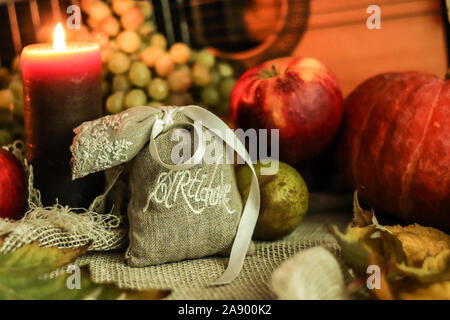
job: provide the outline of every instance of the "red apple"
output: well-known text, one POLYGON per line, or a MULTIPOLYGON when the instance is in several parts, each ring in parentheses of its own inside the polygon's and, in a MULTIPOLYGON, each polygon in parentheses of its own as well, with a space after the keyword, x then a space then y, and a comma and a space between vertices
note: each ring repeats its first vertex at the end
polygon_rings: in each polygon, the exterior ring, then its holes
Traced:
POLYGON ((333 138, 341 121, 343 110, 343 97, 337 81, 333 74, 320 62, 313 58, 298 58, 286 57, 268 61, 245 72, 235 84, 231 98, 231 111, 238 128, 273 129, 279 129, 280 145, 280 159, 289 163, 293 163, 313 157, 326 148, 333 138))
POLYGON ((14 155, 7 151, 0 148, 0 218, 18 219, 24 213, 27 195, 25 174, 23 166, 14 155))

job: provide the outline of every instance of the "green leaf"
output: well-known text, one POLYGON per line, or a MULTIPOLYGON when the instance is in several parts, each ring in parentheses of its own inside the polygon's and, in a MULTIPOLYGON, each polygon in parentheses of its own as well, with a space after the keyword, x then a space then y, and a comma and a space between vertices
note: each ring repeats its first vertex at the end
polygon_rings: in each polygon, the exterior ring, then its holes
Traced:
POLYGON ((28 300, 32 299, 51 300, 57 299, 62 300, 114 300, 118 299, 149 300, 161 299, 167 296, 170 292, 166 290, 157 290, 153 289, 140 291, 121 289, 113 284, 100 284, 92 282, 89 273, 88 268, 84 267, 80 269, 80 284, 79 289, 74 288, 70 289, 67 282, 72 283, 71 278, 74 274, 64 274, 55 278, 44 280, 33 278, 21 278, 19 283, 15 281, 8 291, 2 290, 0 284, 0 299, 24 299, 28 300))
MULTIPOLYGON (((69 263, 87 250, 88 246, 79 247, 79 248, 60 249, 53 247, 40 247, 38 242, 33 242, 22 247, 12 252, 0 254, 0 282, 5 278, 39 275, 50 272, 60 267, 69 263)), ((0 247, 3 243, 3 239, 0 238, 0 247)))
MULTIPOLYGON (((160 299, 166 297, 170 292, 166 290, 159 290, 153 289, 141 291, 122 289, 113 284, 100 284, 92 282, 88 268, 75 269, 69 273, 65 272, 57 277, 43 279, 43 275, 68 264, 87 250, 88 247, 60 249, 56 247, 40 247, 38 243, 30 243, 12 252, 0 255, 0 299, 23 299, 30 300, 37 299, 48 300, 59 299, 63 300, 70 299, 149 299, 160 299)), ((0 246, 4 240, 0 238, 0 246)))

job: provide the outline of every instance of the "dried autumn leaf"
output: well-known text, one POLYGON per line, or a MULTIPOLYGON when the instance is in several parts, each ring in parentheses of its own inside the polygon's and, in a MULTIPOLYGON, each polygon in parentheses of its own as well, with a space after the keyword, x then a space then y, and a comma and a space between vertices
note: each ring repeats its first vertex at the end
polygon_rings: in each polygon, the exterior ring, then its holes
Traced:
MULTIPOLYGON (((121 289, 112 284, 98 284, 91 281, 88 269, 84 268, 80 269, 80 289, 69 289, 68 280, 73 275, 65 273, 52 279, 42 279, 43 275, 63 266, 71 262, 77 257, 86 251, 87 247, 60 249, 56 247, 40 247, 37 242, 25 245, 12 252, 0 254, 0 299, 24 299, 28 300, 37 299, 153 299, 162 299, 170 293, 164 290, 154 290, 138 291, 121 289)), ((0 237, 0 247, 3 241, 0 237)))
POLYGON ((367 271, 368 265, 375 265, 380 267, 380 288, 375 288, 369 292, 378 299, 383 300, 393 300, 393 294, 387 280, 386 272, 386 259, 379 249, 385 247, 389 244, 399 245, 394 241, 388 238, 392 236, 387 232, 379 229, 373 225, 364 228, 354 227, 348 230, 346 234, 341 233, 335 226, 330 226, 330 231, 336 238, 341 248, 341 254, 346 264, 358 273, 364 276, 355 282, 364 284, 364 289, 367 290, 366 283, 367 271), (389 239, 384 240, 385 236, 389 239))
POLYGON ((383 226, 378 223, 373 211, 366 211, 361 208, 355 192, 354 205, 354 217, 352 225, 344 235, 335 227, 331 226, 330 230, 337 240, 341 247, 341 253, 344 260, 361 278, 354 281, 362 284, 368 278, 366 272, 368 265, 375 265, 379 267, 380 273, 380 289, 367 290, 375 297, 379 299, 421 299, 425 298, 442 299, 450 298, 450 236, 436 229, 422 226, 415 224, 404 227, 400 226, 383 226))
POLYGON ((361 208, 358 198, 358 193, 359 192, 355 191, 353 201, 353 218, 351 226, 354 227, 362 227, 373 226, 381 230, 388 231, 384 226, 380 225, 374 213, 373 209, 369 210, 365 210, 361 208))
POLYGON ((370 258, 370 264, 372 265, 376 265, 380 267, 380 272, 379 287, 374 287, 370 292, 373 296, 380 300, 393 300, 394 298, 394 294, 390 284, 389 284, 386 267, 385 265, 380 265, 379 256, 375 255, 377 254, 372 254, 370 258))
POLYGON ((419 282, 426 283, 439 282, 450 281, 450 250, 445 250, 433 257, 429 257, 424 260, 423 264, 420 268, 414 267, 409 267, 405 265, 401 264, 396 266, 396 274, 402 276, 417 280, 419 282))
POLYGON ((404 227, 398 225, 385 227, 400 240, 408 259, 408 265, 420 267, 427 256, 435 256, 445 250, 450 250, 450 236, 434 228, 421 226, 417 224, 415 224, 404 227))
POLYGON ((344 260, 347 264, 358 272, 365 272, 369 264, 385 265, 388 261, 392 263, 403 263, 407 260, 402 249, 402 244, 386 230, 380 229, 376 225, 371 225, 366 227, 354 227, 349 229, 346 234, 341 233, 335 226, 330 226, 330 231, 336 238, 341 247, 341 253, 344 260))
POLYGON ((373 221, 374 213, 371 209, 371 211, 363 210, 360 205, 358 198, 357 191, 354 192, 353 203, 353 214, 354 216, 352 221, 352 225, 356 227, 365 227, 373 224, 373 221))
POLYGON ((365 242, 371 249, 371 251, 379 255, 381 257, 378 259, 379 265, 390 264, 402 264, 406 263, 407 259, 402 247, 402 243, 394 236, 390 232, 386 230, 375 227, 376 229, 365 242))

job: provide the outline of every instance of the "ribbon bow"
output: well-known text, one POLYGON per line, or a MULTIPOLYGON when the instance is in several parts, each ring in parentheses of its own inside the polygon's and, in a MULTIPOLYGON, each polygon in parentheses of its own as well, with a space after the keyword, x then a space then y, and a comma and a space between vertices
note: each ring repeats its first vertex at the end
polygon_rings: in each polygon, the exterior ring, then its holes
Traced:
POLYGON ((183 109, 183 107, 176 108, 168 106, 164 106, 162 107, 158 107, 163 111, 163 115, 162 119, 156 119, 153 125, 152 131, 152 135, 156 136, 163 132, 168 130, 174 123, 174 117, 177 113, 183 109))
POLYGON ((175 126, 192 126, 197 137, 201 137, 202 129, 196 122, 192 123, 185 121, 174 121, 175 115, 179 112, 183 113, 184 107, 159 107, 163 112, 161 119, 156 119, 153 125, 150 137, 149 150, 152 157, 157 163, 171 170, 183 170, 188 169, 197 164, 201 163, 202 160, 205 153, 205 147, 203 143, 199 143, 196 150, 191 158, 182 163, 171 165, 163 162, 160 157, 156 145, 155 140, 159 134, 166 131, 175 126))

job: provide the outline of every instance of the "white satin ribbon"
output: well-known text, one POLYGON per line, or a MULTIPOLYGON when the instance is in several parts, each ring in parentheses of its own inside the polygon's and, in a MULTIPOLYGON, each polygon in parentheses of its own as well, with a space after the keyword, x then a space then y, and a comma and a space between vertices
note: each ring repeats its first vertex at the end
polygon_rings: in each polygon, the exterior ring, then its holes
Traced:
POLYGON ((203 143, 199 143, 192 157, 184 162, 173 165, 167 164, 162 161, 159 155, 155 141, 156 137, 163 132, 164 132, 175 126, 192 126, 198 138, 202 137, 202 128, 195 123, 191 123, 186 121, 174 121, 174 117, 178 112, 182 112, 185 107, 158 107, 163 111, 163 115, 162 119, 156 119, 153 125, 150 138, 149 149, 152 158, 159 164, 170 170, 186 170, 197 164, 201 163, 202 160, 205 153, 205 147, 203 143))
POLYGON ((231 251, 229 262, 227 267, 222 276, 215 280, 211 285, 217 285, 228 284, 236 278, 242 269, 258 217, 260 206, 260 191, 257 176, 250 157, 244 146, 231 129, 227 135, 229 128, 222 120, 212 113, 205 109, 197 106, 190 105, 183 107, 159 107, 163 112, 162 118, 156 120, 152 129, 149 146, 150 154, 156 162, 168 169, 173 170, 184 170, 202 162, 205 151, 205 147, 202 141, 197 144, 197 148, 194 153, 193 157, 180 164, 170 165, 165 163, 160 159, 155 140, 159 134, 175 126, 183 125, 193 126, 198 137, 202 136, 201 132, 202 128, 195 124, 195 121, 201 122, 204 127, 213 131, 217 136, 234 150, 249 166, 253 174, 249 193, 241 218, 231 251), (194 122, 194 123, 184 122, 180 121, 176 122, 173 118, 178 112, 182 113, 194 122))

